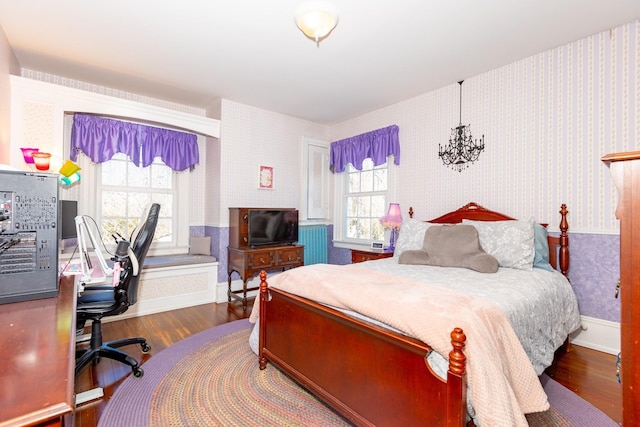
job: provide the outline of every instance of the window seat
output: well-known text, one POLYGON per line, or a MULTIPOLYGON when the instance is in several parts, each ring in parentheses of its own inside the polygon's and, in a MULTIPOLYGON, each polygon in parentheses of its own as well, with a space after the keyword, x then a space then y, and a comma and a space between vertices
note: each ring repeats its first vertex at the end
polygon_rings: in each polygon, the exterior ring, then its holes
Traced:
POLYGON ((218 261, 214 256, 183 254, 176 254, 178 255, 148 256, 147 256, 143 264, 143 269, 149 269, 165 267, 185 266, 190 265, 199 264, 214 263, 218 261))
POLYGON ((139 284, 138 297, 138 302, 126 312, 118 316, 109 317, 110 320, 117 320, 151 314, 208 303, 216 303, 216 290, 218 270, 218 261, 216 257, 201 255, 182 254, 180 255, 147 256, 144 261, 139 284))

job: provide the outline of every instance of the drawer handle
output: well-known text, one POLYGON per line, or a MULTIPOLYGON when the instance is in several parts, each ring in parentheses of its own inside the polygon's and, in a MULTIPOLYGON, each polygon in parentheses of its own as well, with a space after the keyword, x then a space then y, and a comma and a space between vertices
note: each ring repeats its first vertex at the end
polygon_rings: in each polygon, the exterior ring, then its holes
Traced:
POLYGON ((292 258, 291 255, 288 255, 288 259, 290 262, 292 258))
POLYGON ((263 264, 266 262, 264 260, 261 256, 260 261, 260 263, 263 264))

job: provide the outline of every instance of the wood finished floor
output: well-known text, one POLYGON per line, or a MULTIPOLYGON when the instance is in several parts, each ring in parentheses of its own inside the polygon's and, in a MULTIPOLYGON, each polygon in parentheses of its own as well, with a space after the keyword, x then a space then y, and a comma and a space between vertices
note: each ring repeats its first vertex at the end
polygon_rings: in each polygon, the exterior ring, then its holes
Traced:
MULTIPOLYGON (((208 304, 129 319, 103 323, 103 335, 105 341, 130 336, 144 336, 152 348, 148 355, 142 354, 139 346, 124 347, 124 350, 137 359, 144 361, 173 344, 194 334, 217 325, 247 317, 251 307, 244 314, 240 304, 208 304)), ((618 423, 622 421, 621 398, 621 391, 615 377, 615 356, 578 346, 571 346, 570 350, 558 355, 556 364, 548 370, 548 374, 557 381, 597 407, 618 423)), ((75 427, 95 427, 108 401, 121 382, 132 373, 129 367, 103 358, 97 366, 88 366, 76 378, 75 389, 77 393, 97 387, 104 388, 104 398, 83 404, 76 409, 75 427)))

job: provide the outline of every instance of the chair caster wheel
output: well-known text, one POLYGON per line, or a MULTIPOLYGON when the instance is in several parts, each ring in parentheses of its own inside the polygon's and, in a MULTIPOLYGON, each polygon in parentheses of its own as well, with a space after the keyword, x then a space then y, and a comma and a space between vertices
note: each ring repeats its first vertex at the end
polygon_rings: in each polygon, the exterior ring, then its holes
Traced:
POLYGON ((151 349, 150 345, 149 345, 146 343, 142 344, 141 345, 142 353, 145 354, 149 353, 151 349))
POLYGON ((134 368, 133 371, 133 376, 136 378, 141 378, 144 374, 144 373, 143 369, 139 368, 134 368))

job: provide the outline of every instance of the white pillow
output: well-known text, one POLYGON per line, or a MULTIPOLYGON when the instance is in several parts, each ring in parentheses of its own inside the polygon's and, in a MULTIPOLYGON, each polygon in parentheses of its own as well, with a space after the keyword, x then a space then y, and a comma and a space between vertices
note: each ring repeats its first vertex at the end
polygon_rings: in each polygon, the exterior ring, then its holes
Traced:
POLYGON ((424 242, 424 236, 427 229, 434 224, 429 223, 410 218, 402 222, 399 232, 398 238, 395 245, 394 257, 399 257, 402 252, 406 250, 419 250, 423 248, 424 242))
POLYGON ((535 253, 534 234, 534 228, 533 221, 508 220, 506 221, 484 221, 462 220, 463 223, 474 225, 478 232, 480 243, 484 251, 497 258, 500 266, 510 268, 525 270, 532 270, 535 253))

